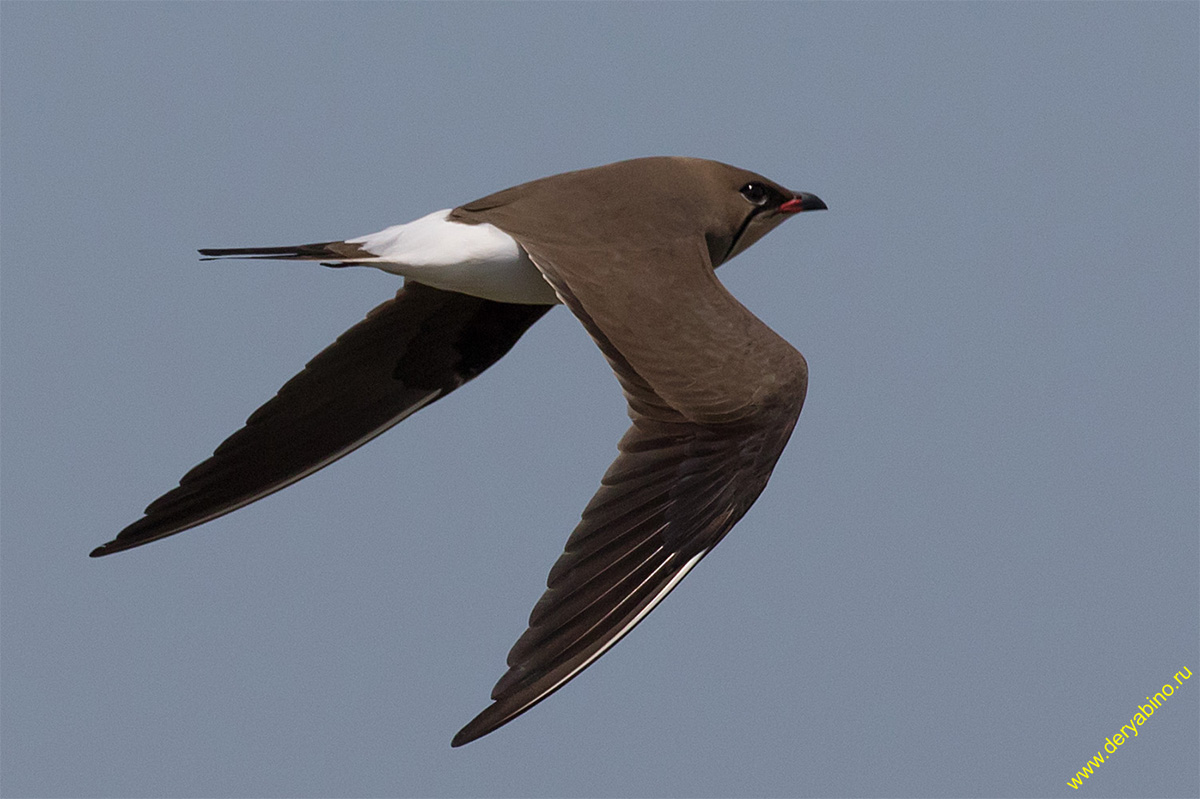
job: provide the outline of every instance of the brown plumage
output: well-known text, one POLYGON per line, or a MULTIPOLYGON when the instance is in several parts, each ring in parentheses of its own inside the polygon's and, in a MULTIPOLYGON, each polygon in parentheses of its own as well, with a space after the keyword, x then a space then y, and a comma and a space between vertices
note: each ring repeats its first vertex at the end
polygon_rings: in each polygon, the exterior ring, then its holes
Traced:
MULTIPOLYGON (((797 421, 808 384, 804 357, 726 292, 713 271, 796 212, 826 207, 817 197, 790 191, 758 175, 713 161, 653 157, 558 175, 511 188, 452 210, 446 227, 490 225, 512 238, 605 354, 626 395, 632 424, 618 446, 619 452, 562 553, 492 695, 494 702, 456 735, 452 745, 463 745, 508 722, 565 684, 625 635, 726 535, 761 493, 797 421)), ((404 289, 319 355, 236 433, 112 541, 91 553, 100 556, 161 538, 220 516, 310 474, 471 379, 502 356, 550 306, 496 301, 426 286, 411 279, 404 289)), ((328 242, 294 247, 203 250, 205 256, 357 260, 378 255, 352 242, 328 242)))

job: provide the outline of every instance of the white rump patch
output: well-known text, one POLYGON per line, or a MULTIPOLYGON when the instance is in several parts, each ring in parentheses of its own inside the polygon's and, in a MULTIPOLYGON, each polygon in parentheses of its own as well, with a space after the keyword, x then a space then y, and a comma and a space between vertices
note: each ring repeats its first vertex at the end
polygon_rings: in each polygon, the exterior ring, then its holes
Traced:
POLYGON ((449 220, 450 209, 443 209, 406 224, 392 226, 376 233, 345 240, 350 244, 358 244, 379 260, 361 262, 437 288, 504 302, 531 304, 555 304, 558 298, 516 240, 492 224, 465 224, 449 220))

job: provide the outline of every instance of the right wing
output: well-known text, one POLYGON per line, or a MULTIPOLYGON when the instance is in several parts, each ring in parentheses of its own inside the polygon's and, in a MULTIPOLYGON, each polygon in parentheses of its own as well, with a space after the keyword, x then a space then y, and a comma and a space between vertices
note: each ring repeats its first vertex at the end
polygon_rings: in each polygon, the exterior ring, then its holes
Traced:
POLYGON ((186 530, 244 506, 300 480, 359 447, 413 413, 472 379, 509 351, 524 332, 553 306, 502 303, 434 288, 410 281, 389 301, 376 308, 314 358, 269 401, 251 415, 243 428, 224 441, 209 458, 185 474, 178 486, 147 506, 144 516, 121 531, 115 539, 91 551, 92 558, 128 549, 186 530))

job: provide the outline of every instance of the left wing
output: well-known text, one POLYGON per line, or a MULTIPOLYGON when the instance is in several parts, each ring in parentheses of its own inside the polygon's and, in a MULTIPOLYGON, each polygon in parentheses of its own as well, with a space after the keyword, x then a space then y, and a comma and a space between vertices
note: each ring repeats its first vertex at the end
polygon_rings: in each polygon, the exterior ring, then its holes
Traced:
POLYGON ((655 257, 684 262, 683 278, 676 287, 654 286, 654 262, 635 270, 634 280, 614 278, 600 255, 522 243, 564 303, 580 319, 608 359, 625 391, 633 424, 618 446, 618 454, 549 575, 548 587, 531 614, 528 628, 508 654, 508 670, 492 691, 493 703, 453 737, 457 747, 491 732, 540 702, 590 665, 637 625, 732 528, 760 494, 799 417, 807 382, 803 358, 728 295, 712 275, 705 249, 683 243, 654 252, 655 257), (728 380, 716 380, 716 393, 694 378, 728 365, 732 357, 759 376, 758 384, 722 391, 728 380), (656 316, 638 312, 636 296, 678 301, 679 306, 656 316), (596 319, 613 301, 630 303, 620 321, 596 319), (705 351, 703 342, 715 342, 724 335, 731 345, 705 351), (581 271, 588 279, 571 281, 581 271))

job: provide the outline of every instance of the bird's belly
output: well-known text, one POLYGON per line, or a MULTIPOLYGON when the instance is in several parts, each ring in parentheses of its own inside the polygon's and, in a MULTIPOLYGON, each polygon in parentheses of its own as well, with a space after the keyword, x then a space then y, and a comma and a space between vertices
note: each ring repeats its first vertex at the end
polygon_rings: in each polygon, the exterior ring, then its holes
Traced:
POLYGON ((558 298, 522 248, 512 237, 489 223, 472 225, 449 221, 447 208, 406 224, 393 226, 379 232, 347 241, 377 256, 378 260, 358 260, 354 262, 372 266, 438 288, 502 302, 526 304, 556 304, 558 298))

